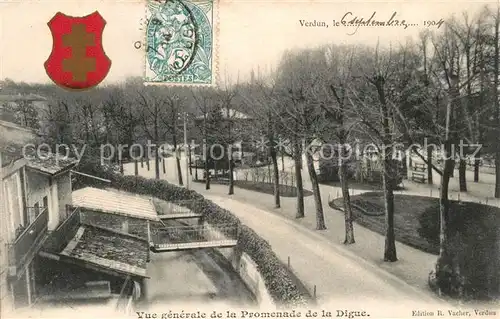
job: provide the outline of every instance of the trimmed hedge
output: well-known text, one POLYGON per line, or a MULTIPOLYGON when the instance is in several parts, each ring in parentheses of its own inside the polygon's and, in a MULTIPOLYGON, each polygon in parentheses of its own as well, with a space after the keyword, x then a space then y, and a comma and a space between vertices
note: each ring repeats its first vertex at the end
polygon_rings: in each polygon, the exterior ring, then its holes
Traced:
POLYGON ((262 238, 251 229, 242 224, 240 220, 229 211, 218 206, 211 201, 206 199, 200 194, 194 191, 179 187, 162 180, 149 179, 138 176, 124 176, 111 171, 96 171, 96 167, 92 166, 90 171, 79 170, 89 174, 97 175, 110 180, 112 184, 84 177, 78 177, 78 182, 74 184, 76 189, 89 186, 100 188, 110 187, 139 194, 151 196, 167 201, 198 200, 197 210, 203 214, 204 220, 210 224, 234 224, 240 226, 240 232, 236 249, 241 252, 247 253, 257 265, 258 269, 264 280, 267 289, 277 305, 282 306, 300 306, 305 305, 311 300, 311 296, 299 288, 294 282, 294 276, 276 255, 267 241, 262 238))

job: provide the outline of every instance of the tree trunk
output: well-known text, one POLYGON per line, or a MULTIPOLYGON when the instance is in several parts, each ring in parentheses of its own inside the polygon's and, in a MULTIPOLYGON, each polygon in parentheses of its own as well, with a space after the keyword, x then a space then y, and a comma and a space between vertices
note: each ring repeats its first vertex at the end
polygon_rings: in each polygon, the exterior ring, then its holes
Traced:
POLYGON ((229 184, 228 195, 233 195, 234 193, 234 183, 233 170, 234 172, 232 156, 231 154, 228 154, 229 160, 228 158, 229 174, 229 184))
POLYGON ((344 152, 346 148, 342 147, 341 152, 341 158, 342 156, 341 162, 339 166, 339 174, 342 193, 344 210, 345 230, 345 237, 344 244, 354 244, 355 242, 354 236, 353 221, 353 216, 352 212, 350 199, 348 182, 347 173, 347 169, 345 161, 343 160, 345 152, 344 152))
POLYGON ((386 157, 384 160, 383 186, 384 188, 385 216, 386 229, 385 238, 384 261, 389 262, 394 262, 398 260, 397 257, 395 242, 394 219, 394 198, 392 176, 392 172, 396 171, 392 168, 393 162, 392 164, 391 159, 386 157))
POLYGON ((178 148, 176 134, 173 134, 173 144, 175 156, 176 165, 178 178, 178 184, 182 186, 183 184, 183 180, 181 168, 180 157, 180 151, 178 148))
POLYGON ((428 184, 432 185, 433 183, 433 168, 432 170, 433 155, 432 157, 433 146, 429 145, 427 147, 427 178, 428 184))
MULTIPOLYGON (((211 177, 210 176, 210 171, 208 151, 208 146, 204 146, 207 148, 204 151, 204 171, 205 177, 204 175, 205 181, 205 189, 208 190, 210 189, 210 181, 211 177)), ((205 140, 206 142, 206 139, 205 140)))
MULTIPOLYGON (((394 166, 392 155, 392 150, 389 148, 384 148, 382 157, 384 198, 385 206, 385 217, 386 231, 385 238, 384 261, 392 262, 397 261, 397 256, 396 252, 394 226, 394 207, 393 178, 397 171, 394 166)), ((384 145, 388 146, 392 144, 391 136, 393 135, 391 131, 390 120, 390 116, 385 94, 384 86, 385 84, 385 78, 381 76, 377 76, 374 80, 375 87, 376 87, 380 104, 380 109, 383 116, 383 141, 384 145)))
POLYGON ((445 148, 445 160, 443 174, 441 181, 440 194, 440 212, 439 210, 440 231, 439 235, 440 243, 439 257, 436 264, 436 277, 439 289, 448 295, 451 291, 452 263, 452 257, 448 248, 449 232, 448 228, 449 222, 449 207, 450 205, 448 196, 451 173, 455 165, 454 161, 451 157, 451 152, 452 144, 450 141, 446 141, 444 146, 445 148))
POLYGON ((301 149, 298 141, 295 141, 294 146, 294 162, 295 174, 297 193, 297 205, 296 218, 302 218, 305 216, 304 211, 304 193, 302 181, 301 166, 301 159, 300 161, 301 153, 301 149))
POLYGON ((459 162, 459 183, 460 191, 463 192, 467 192, 467 188, 466 175, 467 164, 465 160, 461 158, 459 162))
POLYGON ((477 183, 479 182, 479 178, 480 160, 480 152, 478 152, 474 160, 474 182, 477 183))
POLYGON ((208 163, 208 160, 205 160, 205 189, 208 190, 210 189, 210 171, 208 163))
MULTIPOLYGON (((233 195, 234 193, 234 186, 233 167, 233 162, 232 155, 233 157, 232 146, 233 141, 232 134, 232 124, 230 119, 228 122, 228 149, 227 153, 228 159, 229 181, 229 184, 228 195, 233 195)), ((227 108, 226 110, 229 117, 230 112, 229 103, 227 103, 227 108)))
MULTIPOLYGON (((454 252, 450 250, 451 231, 450 230, 450 202, 448 197, 449 187, 449 182, 455 167, 455 156, 453 148, 457 139, 456 134, 456 122, 455 124, 456 114, 452 110, 452 105, 449 101, 447 105, 446 136, 444 146, 444 154, 445 159, 440 191, 440 232, 439 236, 440 240, 440 246, 439 255, 435 268, 437 284, 441 292, 450 295, 453 291, 453 281, 459 277, 455 273, 458 269, 453 266, 453 256, 454 252)), ((454 75, 449 92, 451 99, 455 104, 458 99, 459 92, 458 85, 458 77, 454 75)))
MULTIPOLYGON (((404 179, 408 179, 408 170, 407 159, 406 154, 402 155, 404 156, 402 160, 402 165, 403 177, 404 179)), ((339 177, 340 175, 340 170, 339 171, 339 177)), ((340 167, 338 168, 340 169, 340 167)))
POLYGON ((495 195, 494 193, 495 198, 500 198, 500 151, 497 151, 495 154, 495 172, 496 176, 495 181, 495 195))
MULTIPOLYGON (((160 179, 160 163, 159 152, 159 148, 157 147, 155 147, 155 177, 156 179, 160 179)), ((158 143, 154 144, 157 145, 158 145, 158 143)))
POLYGON ((191 149, 191 145, 188 145, 188 157, 189 155, 188 160, 189 170, 189 174, 190 176, 194 175, 192 173, 192 158, 191 149))
MULTIPOLYGON (((176 163, 178 178, 178 184, 182 186, 183 184, 183 178, 181 168, 181 164, 180 159, 178 155, 176 155, 176 163)), ((178 153, 178 150, 177 151, 178 153)))
POLYGON ((313 156, 308 149, 306 152, 306 160, 309 174, 312 185, 313 191, 313 195, 315 200, 316 212, 316 230, 322 230, 326 229, 326 227, 322 203, 320 190, 316 172, 314 166, 313 156))
POLYGON ((284 153, 282 151, 281 155, 282 171, 284 174, 285 170, 284 157, 284 153))
POLYGON ((120 172, 123 176, 124 172, 124 167, 123 162, 120 158, 119 162, 120 162, 119 164, 120 168, 120 172))
POLYGON ((279 178, 279 173, 277 155, 275 148, 272 145, 270 148, 270 155, 272 162, 273 169, 273 173, 274 179, 273 177, 274 191, 274 200, 275 208, 280 208, 280 199, 279 178))
POLYGON ((271 171, 271 166, 269 164, 269 158, 266 159, 268 160, 266 160, 268 164, 267 166, 268 170, 267 175, 268 175, 267 179, 268 177, 268 182, 271 183, 272 176, 271 171))

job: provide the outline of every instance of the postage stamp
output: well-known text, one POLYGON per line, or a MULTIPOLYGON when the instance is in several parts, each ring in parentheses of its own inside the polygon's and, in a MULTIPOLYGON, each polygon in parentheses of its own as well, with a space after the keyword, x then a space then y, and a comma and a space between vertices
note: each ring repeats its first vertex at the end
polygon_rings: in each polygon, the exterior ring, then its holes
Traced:
POLYGON ((217 0, 148 0, 146 9, 145 38, 145 68, 144 83, 149 84, 158 84, 173 85, 177 84, 192 85, 210 85, 215 84, 215 55, 216 51, 215 40, 216 30, 215 26, 217 0))

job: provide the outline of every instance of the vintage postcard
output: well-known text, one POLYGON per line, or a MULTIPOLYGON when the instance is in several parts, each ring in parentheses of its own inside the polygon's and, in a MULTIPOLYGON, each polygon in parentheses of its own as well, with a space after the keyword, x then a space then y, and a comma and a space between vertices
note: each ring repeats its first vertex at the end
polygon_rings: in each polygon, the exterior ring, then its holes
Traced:
POLYGON ((496 0, 387 1, 281 0, 0 0, 0 318, 252 319, 271 318, 323 319, 398 318, 500 318, 500 3, 496 0))

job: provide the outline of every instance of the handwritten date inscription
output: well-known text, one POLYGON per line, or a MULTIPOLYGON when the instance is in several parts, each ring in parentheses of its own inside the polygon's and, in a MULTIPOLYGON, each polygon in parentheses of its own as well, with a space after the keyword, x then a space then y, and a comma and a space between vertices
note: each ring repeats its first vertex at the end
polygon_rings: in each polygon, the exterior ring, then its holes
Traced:
POLYGON ((334 27, 354 27, 355 29, 354 33, 361 27, 397 27, 405 29, 410 27, 439 28, 446 22, 442 19, 437 19, 433 20, 429 19, 417 21, 414 19, 408 20, 401 16, 398 12, 394 12, 387 14, 378 13, 375 11, 368 15, 359 15, 352 12, 347 12, 338 19, 333 20, 331 24, 323 20, 307 20, 303 19, 299 20, 299 25, 302 27, 324 27, 328 28, 330 25, 334 27))

